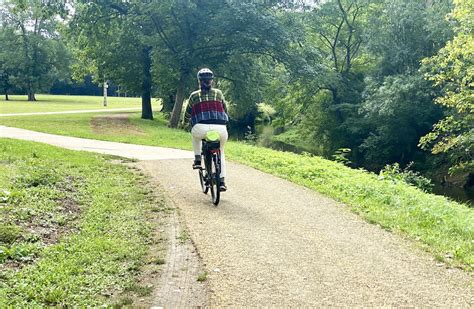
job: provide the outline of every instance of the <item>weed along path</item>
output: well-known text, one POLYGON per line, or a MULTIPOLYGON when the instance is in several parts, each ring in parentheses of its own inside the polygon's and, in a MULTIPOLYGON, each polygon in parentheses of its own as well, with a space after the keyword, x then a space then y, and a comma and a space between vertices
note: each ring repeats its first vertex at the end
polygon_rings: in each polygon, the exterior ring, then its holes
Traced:
MULTIPOLYGON (((170 233, 173 240, 189 235, 199 255, 200 269, 192 271, 182 254, 170 254, 166 263, 175 272, 183 271, 187 273, 184 279, 174 274, 162 280, 162 284, 178 285, 156 291, 153 306, 197 304, 192 302, 181 302, 181 296, 192 295, 193 288, 183 291, 182 287, 197 281, 198 275, 207 285, 205 301, 208 306, 415 306, 470 307, 474 305, 473 274, 457 269, 449 269, 412 243, 375 225, 369 224, 350 212, 347 207, 312 191, 248 167, 230 162, 228 166, 228 179, 229 191, 222 194, 222 200, 218 207, 212 206, 209 197, 201 193, 196 172, 191 170, 191 153, 163 148, 104 142, 50 135, 0 126, 0 136, 45 142, 72 149, 95 151, 143 160, 133 164, 149 175, 154 183, 165 190, 169 198, 178 208, 183 225, 170 233), (115 149, 111 144, 119 144, 120 150, 115 149)), ((172 248, 180 242, 172 241, 172 248)))

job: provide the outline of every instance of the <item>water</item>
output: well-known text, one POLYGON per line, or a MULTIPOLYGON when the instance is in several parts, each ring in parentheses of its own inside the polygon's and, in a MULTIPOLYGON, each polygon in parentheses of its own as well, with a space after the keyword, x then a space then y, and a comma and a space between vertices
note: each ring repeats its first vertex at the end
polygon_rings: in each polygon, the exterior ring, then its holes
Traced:
POLYGON ((445 196, 459 202, 464 203, 469 205, 469 206, 474 208, 474 187, 466 188, 458 187, 451 185, 442 185, 436 182, 432 193, 445 196))

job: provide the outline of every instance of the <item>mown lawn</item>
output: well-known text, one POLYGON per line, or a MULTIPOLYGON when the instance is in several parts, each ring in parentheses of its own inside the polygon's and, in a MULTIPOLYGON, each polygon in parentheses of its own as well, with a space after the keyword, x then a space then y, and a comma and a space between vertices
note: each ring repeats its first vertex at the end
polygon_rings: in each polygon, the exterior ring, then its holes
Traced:
POLYGON ((9 101, 5 101, 4 96, 0 98, 0 114, 4 114, 42 112, 51 112, 62 111, 79 110, 124 108, 141 108, 141 98, 108 97, 108 107, 103 107, 103 97, 99 96, 77 96, 55 95, 36 94, 37 102, 27 102, 27 96, 11 95, 9 101))
MULTIPOLYGON (((433 253, 438 260, 470 270, 474 268, 474 211, 465 205, 454 202, 444 197, 426 193, 405 183, 381 179, 376 175, 363 170, 355 170, 338 163, 314 156, 300 155, 253 146, 231 140, 226 147, 226 153, 229 159, 242 163, 289 180, 322 193, 344 203, 369 222, 379 225, 386 229, 403 235, 419 243, 427 250, 433 253)), ((141 120, 138 114, 131 114, 130 118, 135 130, 126 131, 119 129, 120 125, 113 124, 99 132, 91 126, 92 119, 98 115, 78 115, 35 117, 33 122, 19 117, 0 120, 7 125, 59 134, 139 144, 191 149, 190 134, 181 130, 174 130, 167 128, 163 116, 157 113, 153 121, 141 120)))
POLYGON ((109 157, 88 153, 71 151, 43 144, 0 138, 0 308, 9 308, 55 306, 73 306, 84 307, 117 304, 126 291, 137 290, 137 278, 140 268, 145 262, 152 239, 152 216, 158 216, 164 206, 162 200, 146 189, 146 179, 122 165, 112 164, 109 157))

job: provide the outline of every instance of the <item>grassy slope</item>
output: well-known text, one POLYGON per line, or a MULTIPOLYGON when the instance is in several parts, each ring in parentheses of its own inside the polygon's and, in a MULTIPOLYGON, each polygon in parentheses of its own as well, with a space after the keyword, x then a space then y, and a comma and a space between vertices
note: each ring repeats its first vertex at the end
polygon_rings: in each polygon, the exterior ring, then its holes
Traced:
MULTIPOLYGON (((420 242, 439 259, 472 270, 474 263, 474 212, 466 206, 450 201, 444 197, 427 194, 404 183, 396 183, 386 180, 380 180, 376 175, 360 170, 354 170, 337 163, 320 158, 276 151, 231 141, 226 148, 226 153, 231 160, 237 161, 308 187, 325 194, 350 206, 353 210, 370 222, 379 224, 386 229, 398 232, 420 242)), ((190 137, 189 133, 167 128, 163 119, 156 115, 158 119, 151 121, 140 120, 136 113, 132 118, 132 122, 144 132, 142 135, 130 134, 115 134, 113 128, 106 134, 94 134, 90 128, 90 115, 59 117, 36 117, 34 123, 20 118, 0 119, 0 125, 3 121, 8 125, 53 133, 133 143, 191 149, 190 137)))
MULTIPOLYGON (((4 98, 0 99, 0 114, 23 113, 61 111, 78 110, 93 109, 103 109, 103 97, 97 96, 73 96, 51 95, 36 95, 38 102, 28 102, 26 96, 11 95, 9 101, 5 101, 4 98)), ((132 107, 141 108, 141 98, 108 97, 108 108, 130 108, 132 107)))
POLYGON ((6 139, 0 139, 0 308, 50 305, 97 306, 114 301, 104 296, 120 292, 135 285, 136 274, 145 257, 149 246, 151 226, 146 217, 159 206, 154 204, 150 193, 144 189, 144 179, 123 166, 108 163, 106 157, 83 152, 75 152, 37 143, 6 139))

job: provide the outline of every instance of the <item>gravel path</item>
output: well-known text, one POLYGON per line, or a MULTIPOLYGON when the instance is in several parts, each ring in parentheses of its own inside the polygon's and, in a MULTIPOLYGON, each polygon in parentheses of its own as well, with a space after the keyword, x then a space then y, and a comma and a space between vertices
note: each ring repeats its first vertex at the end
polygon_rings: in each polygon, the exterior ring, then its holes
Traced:
MULTIPOLYGON (((136 164, 150 175, 157 186, 163 187, 178 208, 200 257, 204 270, 208 272, 209 306, 411 306, 470 307, 474 306, 473 275, 457 269, 449 269, 411 243, 374 225, 368 224, 352 213, 343 205, 309 190, 245 166, 229 163, 228 192, 224 193, 219 207, 212 206, 209 196, 201 194, 196 171, 191 170, 192 153, 161 148, 87 140, 46 134, 0 126, 0 136, 34 140, 77 150, 97 151, 145 160, 162 159, 157 161, 143 161, 136 164)), ((159 291, 155 304, 162 304, 162 295, 159 291)), ((172 265, 177 261, 166 261, 172 265)))
POLYGON ((222 195, 222 200, 217 208, 211 205, 209 196, 200 193, 197 172, 191 171, 191 160, 142 162, 138 164, 166 189, 170 196, 179 207, 199 253, 209 274, 210 306, 260 306, 264 305, 287 306, 459 306, 468 307, 474 305, 473 276, 457 269, 448 269, 411 243, 374 225, 368 224, 336 202, 309 190, 245 166, 229 163, 228 191, 222 195))

